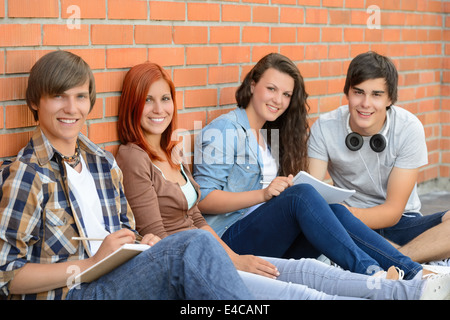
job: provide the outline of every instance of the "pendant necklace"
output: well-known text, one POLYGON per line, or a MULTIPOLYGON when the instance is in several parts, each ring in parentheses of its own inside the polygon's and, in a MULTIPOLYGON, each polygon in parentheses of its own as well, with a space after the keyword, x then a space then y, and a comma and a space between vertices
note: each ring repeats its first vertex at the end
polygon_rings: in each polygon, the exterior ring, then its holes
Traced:
POLYGON ((73 168, 75 168, 80 162, 80 149, 78 144, 77 142, 77 146, 75 152, 72 156, 65 156, 58 152, 64 162, 65 162, 70 166, 73 168))

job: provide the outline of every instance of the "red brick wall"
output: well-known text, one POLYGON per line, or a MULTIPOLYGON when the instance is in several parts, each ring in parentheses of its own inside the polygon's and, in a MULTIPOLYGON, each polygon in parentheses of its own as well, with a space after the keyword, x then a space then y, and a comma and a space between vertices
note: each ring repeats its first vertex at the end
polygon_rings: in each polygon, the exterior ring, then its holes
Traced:
POLYGON ((57 49, 69 50, 81 55, 93 68, 97 82, 98 100, 84 130, 93 141, 114 152, 118 145, 116 132, 117 104, 123 77, 128 68, 149 59, 164 65, 171 74, 176 85, 181 127, 190 131, 183 137, 190 138, 199 125, 196 121, 203 125, 219 114, 234 107, 234 91, 249 68, 265 54, 273 51, 285 54, 297 63, 305 79, 310 99, 312 121, 321 113, 331 110, 345 102, 342 92, 346 69, 351 59, 359 53, 372 49, 393 58, 400 73, 399 105, 415 113, 425 126, 429 151, 429 165, 421 171, 420 181, 450 176, 450 3, 443 0, 261 0, 193 1, 98 0, 0 0, 0 161, 15 154, 27 141, 35 123, 25 104, 24 96, 28 71, 35 61, 46 52, 57 49))

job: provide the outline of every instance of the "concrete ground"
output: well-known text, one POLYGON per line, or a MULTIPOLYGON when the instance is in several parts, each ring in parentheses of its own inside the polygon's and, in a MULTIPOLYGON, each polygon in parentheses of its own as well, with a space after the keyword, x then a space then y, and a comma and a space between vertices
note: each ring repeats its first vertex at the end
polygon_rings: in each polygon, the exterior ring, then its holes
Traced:
POLYGON ((423 215, 439 212, 450 210, 450 191, 434 191, 420 195, 420 197, 422 204, 422 209, 421 211, 423 215))

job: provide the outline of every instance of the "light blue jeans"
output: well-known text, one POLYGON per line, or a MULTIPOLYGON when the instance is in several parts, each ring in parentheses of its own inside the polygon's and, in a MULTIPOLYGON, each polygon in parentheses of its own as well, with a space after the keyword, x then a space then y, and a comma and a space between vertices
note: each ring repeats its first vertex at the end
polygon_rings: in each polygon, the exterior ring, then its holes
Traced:
POLYGON ((120 300, 161 299, 165 300, 174 299, 229 299, 255 299, 244 284, 224 249, 214 237, 209 232, 202 230, 192 230, 177 233, 162 240, 150 249, 143 252, 111 272, 90 283, 84 283, 71 289, 66 299, 77 300, 120 300))
POLYGON ((383 300, 418 300, 423 292, 424 283, 420 272, 413 280, 387 280, 382 277, 373 277, 366 275, 354 273, 328 265, 314 259, 289 260, 263 257, 278 268, 280 275, 277 280, 239 271, 242 278, 256 299, 308 300, 335 300, 360 299, 383 300))

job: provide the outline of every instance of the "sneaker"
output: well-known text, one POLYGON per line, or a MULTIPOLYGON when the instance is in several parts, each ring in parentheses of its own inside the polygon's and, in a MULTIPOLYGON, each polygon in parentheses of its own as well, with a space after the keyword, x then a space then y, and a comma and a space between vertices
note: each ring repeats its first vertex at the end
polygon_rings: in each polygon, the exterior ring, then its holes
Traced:
POLYGON ((332 263, 330 259, 326 256, 322 254, 320 256, 316 258, 317 260, 322 262, 328 265, 332 265, 332 263))
POLYGON ((428 263, 429 265, 440 266, 445 266, 450 267, 450 258, 446 259, 436 261, 432 261, 428 263))
POLYGON ((336 267, 337 268, 342 269, 341 267, 334 262, 329 259, 329 258, 322 254, 323 255, 321 255, 317 258, 315 259, 322 262, 330 266, 336 267))
POLYGON ((420 300, 450 300, 450 274, 429 274, 424 276, 425 281, 425 286, 422 293, 420 300))
POLYGON ((439 274, 449 274, 450 272, 450 266, 433 264, 423 264, 423 269, 426 270, 439 274))

